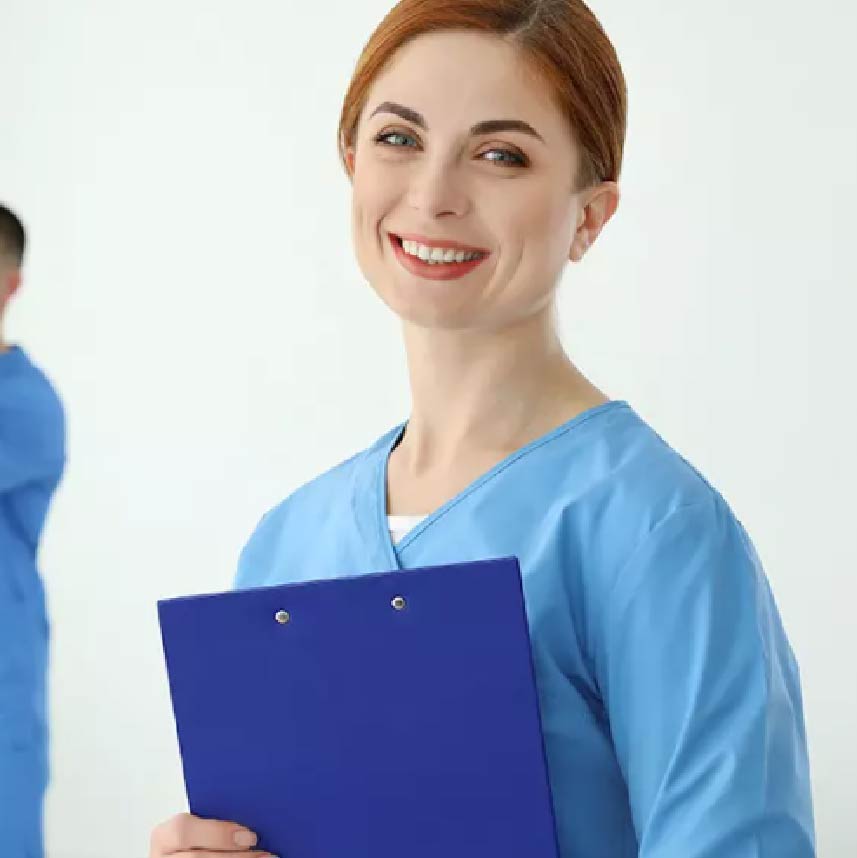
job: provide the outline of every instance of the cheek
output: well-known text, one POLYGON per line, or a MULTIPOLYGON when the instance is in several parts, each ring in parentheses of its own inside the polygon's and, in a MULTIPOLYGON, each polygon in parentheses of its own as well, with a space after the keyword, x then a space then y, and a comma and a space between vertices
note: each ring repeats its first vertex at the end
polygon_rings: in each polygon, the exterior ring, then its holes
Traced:
POLYGON ((569 198, 544 193, 528 197, 524 197, 516 209, 513 225, 513 234, 521 236, 525 256, 529 257, 531 263, 544 267, 554 267, 562 264, 566 258, 573 236, 572 220, 574 211, 569 198))
POLYGON ((536 288, 543 278, 542 273, 551 267, 552 250, 550 245, 555 244, 551 236, 550 221, 538 207, 531 208, 521 207, 503 221, 502 228, 498 223, 498 235, 502 249, 500 263, 506 270, 505 277, 522 278, 536 288))
POLYGON ((375 284, 382 275, 382 266, 381 255, 384 251, 383 243, 386 239, 384 233, 385 229, 393 225, 389 214, 394 210, 396 198, 381 175, 369 167, 362 166, 355 174, 352 186, 351 215, 352 243, 358 265, 367 281, 375 284))
POLYGON ((374 181, 371 173, 365 172, 355 179, 352 191, 352 227, 355 241, 358 247, 369 242, 377 242, 381 225, 387 219, 395 204, 395 196, 382 181, 374 181))
POLYGON ((518 312, 526 314, 540 311, 546 302, 555 292, 567 259, 570 240, 569 197, 563 198, 540 187, 531 193, 520 193, 516 197, 514 206, 504 208, 505 217, 495 221, 498 232, 502 231, 505 259, 501 258, 498 282, 503 284, 501 301, 507 302, 518 312))
POLYGON ((360 164, 355 176, 352 190, 356 204, 363 212, 383 212, 388 209, 390 205, 397 195, 397 189, 394 177, 371 160, 367 159, 360 164))

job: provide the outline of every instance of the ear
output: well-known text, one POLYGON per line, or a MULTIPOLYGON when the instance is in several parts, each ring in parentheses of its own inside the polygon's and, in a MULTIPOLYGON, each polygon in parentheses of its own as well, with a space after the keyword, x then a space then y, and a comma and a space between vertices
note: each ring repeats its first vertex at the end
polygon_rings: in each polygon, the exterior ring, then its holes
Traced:
POLYGON ((355 149, 353 145, 345 148, 345 162, 349 177, 349 179, 353 179, 355 164, 355 149))
POLYGON ((0 267, 0 313, 4 309, 8 301, 18 290, 22 280, 21 271, 17 268, 5 271, 0 267))
POLYGON ((603 228, 616 211, 620 198, 620 190, 618 183, 610 181, 601 183, 593 189, 586 192, 585 200, 579 215, 575 232, 569 252, 569 259, 573 262, 579 262, 598 236, 603 228))
POLYGON ((16 293, 20 287, 22 282, 22 275, 20 269, 15 269, 9 276, 9 295, 10 297, 16 293))

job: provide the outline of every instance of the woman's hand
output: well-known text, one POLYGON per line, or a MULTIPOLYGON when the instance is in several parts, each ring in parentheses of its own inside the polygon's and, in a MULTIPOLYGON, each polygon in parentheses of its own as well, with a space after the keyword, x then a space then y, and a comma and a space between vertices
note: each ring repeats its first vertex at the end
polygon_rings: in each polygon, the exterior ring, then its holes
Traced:
POLYGON ((231 858, 276 858, 268 853, 252 849, 258 843, 256 834, 233 822, 205 819, 184 813, 173 817, 155 828, 151 835, 150 858, 223 858, 224 853, 231 858))

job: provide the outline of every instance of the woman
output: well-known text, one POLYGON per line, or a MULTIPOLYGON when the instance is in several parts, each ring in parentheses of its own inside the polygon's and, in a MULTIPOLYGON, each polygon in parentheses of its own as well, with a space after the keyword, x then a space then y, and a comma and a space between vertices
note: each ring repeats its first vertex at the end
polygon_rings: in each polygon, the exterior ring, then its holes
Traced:
MULTIPOLYGON (((353 187, 353 237, 361 270, 378 295, 401 320, 413 398, 411 417, 369 448, 305 485, 266 515, 241 555, 236 586, 247 587, 508 555, 521 561, 562 858, 730 858, 809 858, 815 851, 799 674, 753 545, 721 495, 622 400, 612 400, 580 374, 559 343, 555 314, 556 292, 566 261, 579 262, 616 209, 626 118, 626 89, 614 48, 581 0, 402 0, 379 27, 361 56, 341 114, 341 153, 353 187)), ((150 855, 254 855, 255 835, 236 824, 181 815, 157 828, 150 855)))

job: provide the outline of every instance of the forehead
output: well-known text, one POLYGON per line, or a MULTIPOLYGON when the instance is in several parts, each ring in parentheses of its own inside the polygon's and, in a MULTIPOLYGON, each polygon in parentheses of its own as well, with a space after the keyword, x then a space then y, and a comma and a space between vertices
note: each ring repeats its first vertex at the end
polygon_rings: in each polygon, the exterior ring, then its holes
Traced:
POLYGON ((552 98, 548 87, 536 74, 518 47, 495 35, 462 31, 444 31, 419 36, 399 49, 370 87, 367 100, 368 115, 380 101, 390 100, 410 107, 423 114, 431 128, 498 118, 518 118, 530 122, 548 139, 562 136, 564 118, 552 98))

